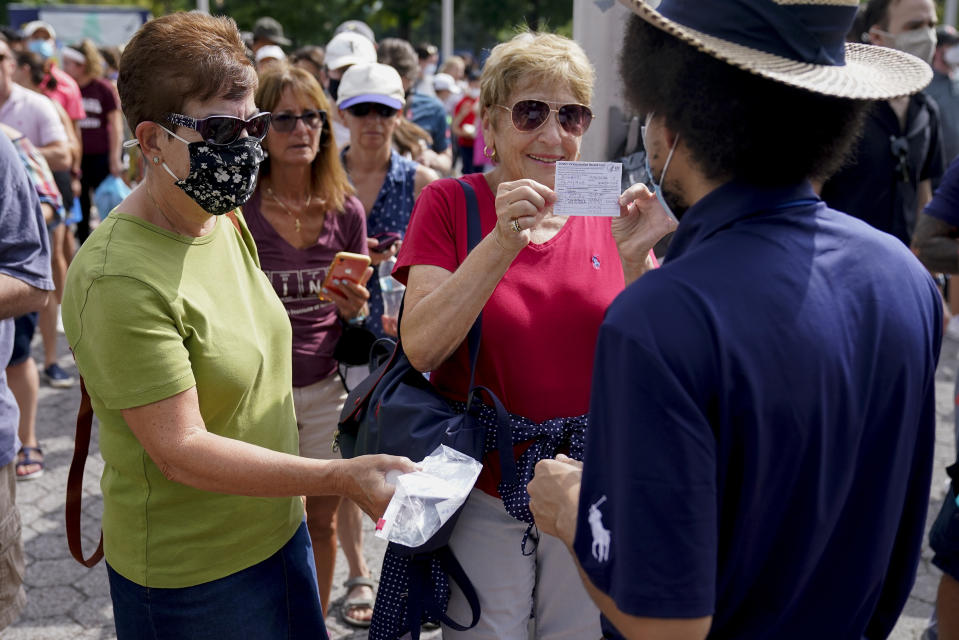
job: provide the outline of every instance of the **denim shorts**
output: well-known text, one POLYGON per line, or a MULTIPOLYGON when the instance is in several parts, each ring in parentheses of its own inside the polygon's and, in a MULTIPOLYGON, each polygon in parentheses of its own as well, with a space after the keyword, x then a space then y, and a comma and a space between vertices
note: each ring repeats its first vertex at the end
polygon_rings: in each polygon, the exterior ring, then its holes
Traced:
POLYGON ((287 544, 271 557, 253 566, 220 579, 194 586, 181 588, 149 588, 141 586, 121 576, 107 565, 118 640, 223 640, 241 638, 255 638, 259 640, 319 640, 328 638, 319 597, 311 543, 304 521, 287 544))
POLYGON ((36 329, 38 316, 37 312, 31 312, 15 319, 15 331, 14 342, 10 360, 6 366, 15 366, 24 362, 31 355, 31 345, 36 329))

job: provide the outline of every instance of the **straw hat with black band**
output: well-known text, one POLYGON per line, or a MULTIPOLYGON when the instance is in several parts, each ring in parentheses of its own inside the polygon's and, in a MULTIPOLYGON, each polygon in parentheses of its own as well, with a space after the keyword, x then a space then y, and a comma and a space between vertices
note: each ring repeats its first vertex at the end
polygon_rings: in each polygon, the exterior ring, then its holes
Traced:
POLYGON ((878 100, 910 95, 923 89, 932 80, 932 70, 924 61, 905 53, 884 47, 845 42, 846 33, 852 24, 859 4, 858 0, 725 0, 704 2, 700 0, 664 0, 660 3, 643 0, 619 0, 650 24, 676 37, 703 52, 736 67, 780 83, 826 95, 859 100, 878 100))

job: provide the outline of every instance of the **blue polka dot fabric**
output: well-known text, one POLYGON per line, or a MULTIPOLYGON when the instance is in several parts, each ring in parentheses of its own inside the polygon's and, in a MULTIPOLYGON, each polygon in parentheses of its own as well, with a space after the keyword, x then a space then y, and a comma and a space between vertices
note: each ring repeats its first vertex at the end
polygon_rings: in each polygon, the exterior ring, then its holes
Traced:
MULTIPOLYGON (((414 631, 408 617, 411 580, 427 580, 428 602, 422 603, 423 611, 420 622, 440 623, 439 616, 445 613, 450 593, 448 577, 435 553, 405 555, 402 549, 391 543, 385 552, 369 636, 369 640, 396 640, 410 631, 418 638, 419 624, 414 631)), ((526 539, 535 523, 529 507, 529 496, 526 488, 533 475, 536 463, 543 459, 552 458, 562 451, 577 461, 584 458, 587 415, 553 419, 539 423, 509 413, 513 444, 534 441, 517 461, 517 481, 513 483, 502 482, 497 486, 506 511, 513 517, 531 525, 523 539, 516 542, 526 551, 526 539)), ((472 411, 482 425, 486 427, 486 453, 496 451, 496 411, 490 406, 474 402, 472 411)), ((450 402, 456 411, 465 412, 466 404, 459 402, 450 402)))
MULTIPOLYGON (((418 164, 405 158, 393 150, 391 154, 390 165, 384 182, 367 217, 367 236, 371 237, 377 234, 388 232, 398 232, 405 235, 415 199, 414 190, 415 176, 418 164)), ((365 326, 379 338, 387 337, 382 328, 382 317, 384 306, 377 276, 375 273, 366 286, 370 293, 369 308, 369 317, 365 326)), ((346 167, 345 159, 346 147, 341 153, 341 159, 346 167)))

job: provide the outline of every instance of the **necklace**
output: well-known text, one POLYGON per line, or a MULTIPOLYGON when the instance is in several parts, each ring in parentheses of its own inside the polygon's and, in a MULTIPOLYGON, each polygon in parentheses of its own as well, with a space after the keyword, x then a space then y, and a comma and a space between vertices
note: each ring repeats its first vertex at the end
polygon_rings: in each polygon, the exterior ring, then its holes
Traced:
MULTIPOLYGON (((294 221, 295 225, 295 229, 298 234, 301 232, 301 221, 284 202, 277 197, 270 187, 266 187, 266 191, 269 196, 280 205, 283 209, 294 221)), ((309 193, 303 208, 307 209, 311 203, 312 197, 312 193, 309 193)))
POLYGON ((170 226, 174 232, 182 235, 186 235, 181 233, 177 227, 164 212, 155 199, 149 187, 147 187, 146 190, 149 197, 152 203, 157 210, 164 219, 170 226))

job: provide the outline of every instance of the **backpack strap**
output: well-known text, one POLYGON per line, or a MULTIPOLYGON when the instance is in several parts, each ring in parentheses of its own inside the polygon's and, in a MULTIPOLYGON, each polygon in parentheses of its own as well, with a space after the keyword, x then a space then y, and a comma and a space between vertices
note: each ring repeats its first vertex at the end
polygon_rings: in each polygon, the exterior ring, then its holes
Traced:
POLYGON ((83 378, 80 376, 81 403, 78 413, 74 452, 68 475, 65 511, 68 546, 72 556, 79 562, 90 569, 103 558, 103 535, 101 530, 97 548, 88 559, 84 559, 80 529, 83 473, 88 454, 94 413, 91 400, 86 390, 83 378))
POLYGON ((479 599, 475 588, 466 573, 448 545, 429 553, 413 555, 410 560, 409 573, 407 617, 406 624, 412 640, 418 640, 424 613, 432 619, 440 619, 446 626, 458 631, 466 631, 476 626, 480 618, 481 610, 479 599), (440 568, 448 577, 450 581, 457 584, 465 597, 470 608, 471 620, 467 625, 454 621, 435 601, 432 571, 432 562, 434 558, 438 561, 440 568))
MULTIPOLYGON (((482 239, 482 234, 477 197, 475 191, 471 185, 463 179, 457 179, 464 193, 467 211, 467 234, 468 254, 476 247, 482 239)), ((470 381, 467 390, 468 397, 467 402, 467 412, 471 404, 472 397, 470 393, 474 385, 475 373, 478 358, 482 329, 482 312, 479 313, 467 336, 470 359, 470 381)))

